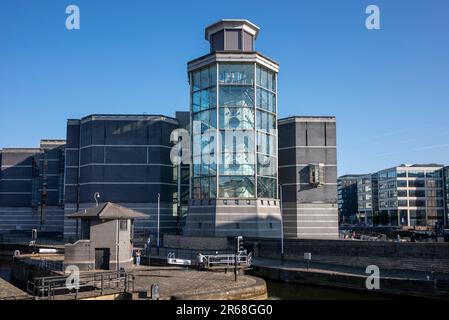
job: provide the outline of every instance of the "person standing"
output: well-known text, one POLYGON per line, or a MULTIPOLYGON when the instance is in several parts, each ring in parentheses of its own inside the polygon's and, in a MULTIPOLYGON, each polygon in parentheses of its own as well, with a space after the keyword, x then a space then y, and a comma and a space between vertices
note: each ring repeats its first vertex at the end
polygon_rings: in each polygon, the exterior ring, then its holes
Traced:
POLYGON ((140 250, 137 250, 136 253, 136 266, 140 266, 141 253, 140 250))
POLYGON ((203 264, 204 260, 203 262, 204 257, 203 257, 202 253, 198 253, 197 259, 198 267, 198 271, 199 271, 203 268, 203 264))

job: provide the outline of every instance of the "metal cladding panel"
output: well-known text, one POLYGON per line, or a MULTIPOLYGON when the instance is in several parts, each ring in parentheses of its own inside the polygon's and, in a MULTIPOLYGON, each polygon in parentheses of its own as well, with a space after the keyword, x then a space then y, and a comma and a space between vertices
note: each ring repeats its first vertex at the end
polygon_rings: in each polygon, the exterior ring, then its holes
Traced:
POLYGON ((94 165, 92 166, 85 166, 81 168, 81 183, 100 182, 100 183, 117 182, 121 183, 134 182, 173 183, 172 172, 172 168, 161 166, 133 165, 94 165))
POLYGON ((78 190, 77 186, 70 186, 66 185, 65 188, 65 193, 64 195, 65 203, 76 203, 77 201, 78 194, 78 190))
POLYGON ((44 152, 47 159, 54 159, 58 160, 60 155, 61 149, 65 149, 62 147, 63 148, 57 147, 56 147, 52 149, 46 149, 44 152))
POLYGON ((31 192, 31 187, 32 183, 31 180, 3 180, 1 186, 1 192, 31 192))
POLYGON ((78 150, 66 150, 65 162, 65 166, 78 166, 79 156, 79 154, 78 150))
POLYGON ((243 50, 246 51, 254 51, 253 42, 254 44, 253 36, 250 34, 244 31, 243 34, 243 46, 244 44, 243 50))
POLYGON ((226 30, 225 35, 225 50, 235 51, 236 50, 240 50, 242 46, 241 41, 241 30, 226 30))
POLYGON ((222 30, 212 35, 211 40, 211 51, 219 51, 224 50, 224 31, 222 30))
POLYGON ((280 183, 285 184, 287 184, 296 183, 298 178, 297 170, 298 172, 298 167, 294 166, 290 167, 280 168, 279 171, 279 177, 280 183))
POLYGON ((298 203, 337 203, 337 191, 336 186, 331 185, 327 185, 321 186, 317 188, 310 186, 301 185, 298 194, 297 199, 298 203))
POLYGON ((80 202, 84 203, 93 201, 93 196, 95 192, 100 192, 101 201, 137 203, 154 202, 157 198, 157 194, 161 193, 161 201, 173 201, 173 194, 176 190, 176 185, 170 186, 158 184, 132 184, 123 183, 119 184, 94 184, 82 185, 80 188, 80 202))
POLYGON ((335 166, 337 160, 336 155, 336 148, 296 148, 296 155, 297 163, 306 164, 315 164, 319 163, 330 164, 334 164, 335 166))
POLYGON ((18 165, 23 166, 28 166, 33 165, 33 158, 37 153, 38 155, 38 151, 34 151, 36 152, 4 152, 2 158, 2 166, 14 166, 18 165))
MULTIPOLYGON (((60 168, 61 164, 60 164, 59 160, 53 161, 47 161, 47 168, 46 173, 49 174, 57 174, 60 172, 60 168)), ((44 163, 44 161, 40 161, 39 165, 42 170, 44 163)))
POLYGON ((29 167, 13 167, 3 168, 2 171, 2 179, 31 179, 33 170, 31 166, 29 167))
POLYGON ((307 123, 307 145, 310 146, 325 146, 325 125, 324 123, 316 122, 311 122, 307 123))
POLYGON ((30 207, 31 205, 31 195, 29 194, 0 194, 0 199, 1 207, 30 207))
MULTIPOLYGON (((128 163, 139 164, 137 163, 143 164, 147 163, 147 147, 136 147, 107 147, 104 158, 106 163, 128 163)), ((97 160, 93 162, 98 162, 97 160)))
POLYGON ((78 180, 78 169, 76 168, 67 168, 66 166, 65 171, 65 183, 68 184, 76 184, 78 180))
POLYGON ((294 122, 290 122, 292 123, 280 124, 278 127, 278 144, 279 148, 290 147, 295 146, 296 138, 296 130, 295 132, 296 127, 294 122))
POLYGON ((296 122, 296 146, 303 146, 310 145, 312 144, 308 143, 308 136, 307 123, 305 122, 296 122))
POLYGON ((190 112, 189 112, 179 111, 181 112, 176 112, 176 119, 178 120, 180 129, 181 128, 188 129, 188 128, 190 125, 190 112))
POLYGON ((161 164, 172 165, 172 164, 170 157, 171 148, 157 147, 149 147, 148 150, 148 163, 151 164, 161 164))
POLYGON ((288 149, 278 150, 278 166, 294 165, 296 162, 296 148, 290 148, 288 149))
POLYGON ((80 125, 78 124, 68 123, 67 125, 66 138, 66 148, 78 148, 79 144, 80 125))
POLYGON ((80 125, 80 142, 79 147, 83 147, 85 146, 92 145, 93 143, 92 125, 93 127, 94 123, 91 121, 87 122, 80 125))
POLYGON ((336 146, 336 123, 334 122, 327 122, 326 125, 326 145, 329 146, 336 146))

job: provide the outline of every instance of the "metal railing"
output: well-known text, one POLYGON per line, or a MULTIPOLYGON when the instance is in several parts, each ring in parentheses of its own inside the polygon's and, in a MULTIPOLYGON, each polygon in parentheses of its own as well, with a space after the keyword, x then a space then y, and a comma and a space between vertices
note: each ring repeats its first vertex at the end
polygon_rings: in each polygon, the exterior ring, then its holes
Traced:
POLYGON ((193 249, 173 248, 169 248, 163 247, 157 248, 156 246, 152 246, 145 251, 145 256, 156 257, 164 258, 165 259, 170 255, 171 257, 175 257, 179 259, 184 259, 191 260, 192 264, 198 264, 198 254, 200 253, 203 255, 216 255, 217 253, 221 255, 230 255, 233 253, 228 250, 205 250, 193 249))
POLYGON ((68 300, 69 298, 77 299, 80 297, 80 293, 88 293, 88 296, 100 296, 107 292, 112 294, 125 292, 134 291, 134 276, 123 271, 115 271, 111 272, 96 272, 81 274, 75 283, 68 283, 69 275, 65 276, 43 277, 36 278, 32 281, 27 281, 27 293, 34 297, 34 299, 41 299, 54 300, 56 295, 66 295, 68 300))
POLYGON ((252 263, 252 253, 248 254, 228 254, 208 255, 204 255, 203 266, 206 269, 228 269, 236 267, 236 258, 237 260, 237 268, 249 268, 252 263))

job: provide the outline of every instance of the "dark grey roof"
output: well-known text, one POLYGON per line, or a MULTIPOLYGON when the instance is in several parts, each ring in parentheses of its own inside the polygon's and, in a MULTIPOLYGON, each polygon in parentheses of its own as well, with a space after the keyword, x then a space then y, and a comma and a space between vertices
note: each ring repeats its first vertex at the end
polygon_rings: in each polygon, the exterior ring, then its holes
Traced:
POLYGON ((111 202, 106 202, 95 207, 89 208, 67 216, 70 218, 89 219, 103 219, 107 220, 124 219, 146 219, 150 216, 138 211, 127 208, 111 202))

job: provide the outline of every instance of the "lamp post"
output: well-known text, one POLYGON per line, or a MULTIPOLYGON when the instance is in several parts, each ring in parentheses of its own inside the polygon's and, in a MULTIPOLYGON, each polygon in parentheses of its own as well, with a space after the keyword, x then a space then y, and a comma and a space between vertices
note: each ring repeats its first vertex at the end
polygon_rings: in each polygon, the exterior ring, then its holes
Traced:
POLYGON ((281 227, 281 263, 283 266, 284 262, 284 240, 283 221, 283 205, 282 188, 282 184, 279 184, 279 189, 280 201, 280 209, 281 227))
POLYGON ((160 193, 158 193, 157 196, 157 248, 158 254, 159 256, 160 240, 160 193))

